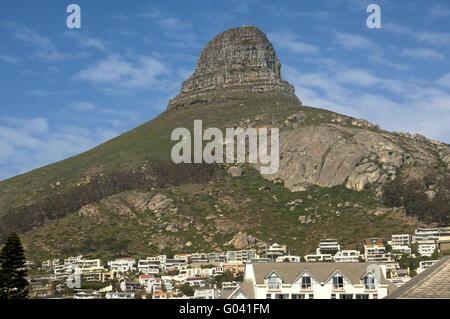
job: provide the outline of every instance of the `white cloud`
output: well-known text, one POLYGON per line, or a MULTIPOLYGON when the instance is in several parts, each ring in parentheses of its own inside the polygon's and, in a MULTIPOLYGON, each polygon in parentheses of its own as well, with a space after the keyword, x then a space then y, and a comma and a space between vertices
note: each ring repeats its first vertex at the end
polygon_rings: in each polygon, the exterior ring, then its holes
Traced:
POLYGON ((336 32, 335 37, 335 42, 340 45, 349 50, 354 49, 378 49, 378 45, 374 42, 364 37, 359 35, 340 32, 336 32))
POLYGON ((450 73, 446 73, 448 74, 445 74, 436 81, 436 83, 440 86, 450 89, 450 73))
POLYGON ((275 45, 275 47, 288 50, 292 53, 297 54, 301 53, 302 54, 314 54, 318 52, 318 48, 310 44, 300 41, 298 36, 292 33, 288 32, 277 32, 273 33, 268 33, 268 37, 275 45))
POLYGON ((445 18, 450 17, 450 9, 447 7, 441 4, 435 4, 428 9, 428 12, 432 17, 437 18, 445 18))
POLYGON ((319 20, 329 20, 335 14, 331 11, 323 10, 318 10, 320 11, 315 11, 299 12, 295 13, 295 16, 302 17, 308 17, 319 20))
POLYGON ((150 56, 140 56, 134 61, 127 61, 118 55, 109 55, 105 60, 101 60, 96 64, 85 69, 76 74, 74 78, 78 80, 88 81, 93 84, 105 85, 113 89, 115 88, 124 90, 137 89, 144 89, 161 88, 167 83, 164 78, 160 78, 169 73, 167 67, 160 61, 150 56))
POLYGON ((151 7, 136 15, 139 17, 153 19, 162 18, 165 14, 162 12, 156 7, 151 7))
POLYGON ((33 56, 44 62, 50 62, 61 61, 65 59, 69 56, 60 52, 56 47, 54 43, 48 38, 24 26, 13 23, 9 23, 5 24, 13 31, 13 36, 17 39, 34 48, 35 50, 33 56))
POLYGON ((73 109, 79 112, 84 112, 91 111, 97 108, 97 106, 90 102, 82 101, 78 101, 76 102, 72 102, 70 105, 73 109))
POLYGON ((66 32, 65 31, 64 36, 71 38, 75 40, 79 46, 86 48, 93 48, 103 52, 108 50, 108 46, 107 42, 101 39, 90 37, 85 34, 81 32, 73 31, 69 31, 71 32, 66 32))
POLYGON ((235 11, 241 14, 246 14, 251 10, 252 6, 253 6, 257 3, 256 0, 228 0, 228 3, 229 1, 231 7, 235 9, 235 11))
POLYGON ((7 118, 0 118, 0 180, 14 176, 28 171, 83 152, 97 145, 118 135, 118 132, 110 129, 87 129, 78 127, 68 126, 50 130, 48 122, 45 118, 17 118, 9 117, 7 118))
POLYGON ((436 60, 441 60, 439 61, 445 60, 445 58, 443 54, 434 50, 427 48, 418 48, 414 49, 403 49, 400 54, 403 56, 406 56, 417 59, 426 59, 431 61, 436 60))
POLYGON ((32 96, 43 97, 48 96, 52 94, 52 92, 38 88, 36 89, 30 90, 26 92, 27 94, 32 96))
POLYGON ((450 75, 446 74, 436 81, 448 90, 440 89, 418 79, 401 79, 383 78, 376 75, 367 70, 349 68, 342 65, 335 65, 331 68, 327 66, 312 72, 303 73, 290 66, 285 66, 285 78, 295 86, 296 93, 305 105, 326 108, 336 112, 352 116, 365 118, 387 130, 419 133, 431 138, 449 143, 450 139, 450 95, 448 91, 450 87, 450 75))
POLYGON ((17 57, 4 54, 3 54, 1 55, 0 56, 0 60, 6 63, 15 64, 19 62, 19 58, 17 57))
POLYGON ((383 29, 398 35, 406 35, 411 37, 420 42, 432 45, 439 46, 445 45, 448 46, 450 45, 450 33, 446 32, 438 32, 420 31, 416 31, 404 26, 399 25, 392 23, 386 23, 383 29))

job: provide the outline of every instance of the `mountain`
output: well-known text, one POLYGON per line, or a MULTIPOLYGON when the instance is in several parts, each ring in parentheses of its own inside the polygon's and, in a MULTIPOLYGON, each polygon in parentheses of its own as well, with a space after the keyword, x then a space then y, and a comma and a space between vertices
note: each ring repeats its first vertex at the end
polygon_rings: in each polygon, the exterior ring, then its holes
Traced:
POLYGON ((272 45, 263 32, 252 25, 226 30, 210 41, 200 55, 194 72, 182 85, 180 94, 168 102, 167 110, 154 119, 85 153, 0 182, 0 235, 3 239, 10 230, 20 231, 28 258, 38 259, 79 254, 102 256, 123 254, 141 256, 163 252, 170 254, 176 252, 215 251, 256 246, 275 242, 287 244, 291 253, 304 254, 313 252, 320 238, 337 238, 345 248, 359 248, 363 237, 381 236, 388 237, 393 233, 412 232, 415 227, 448 223, 450 182, 450 148, 447 144, 427 139, 423 136, 385 131, 363 119, 358 119, 302 104, 295 94, 293 86, 282 79, 281 64, 272 45), (228 172, 232 164, 174 164, 170 156, 172 147, 171 132, 180 126, 192 130, 196 119, 201 119, 204 127, 236 127, 251 128, 274 127, 280 129, 280 164, 277 174, 260 175, 257 165, 239 165, 232 177, 228 172))

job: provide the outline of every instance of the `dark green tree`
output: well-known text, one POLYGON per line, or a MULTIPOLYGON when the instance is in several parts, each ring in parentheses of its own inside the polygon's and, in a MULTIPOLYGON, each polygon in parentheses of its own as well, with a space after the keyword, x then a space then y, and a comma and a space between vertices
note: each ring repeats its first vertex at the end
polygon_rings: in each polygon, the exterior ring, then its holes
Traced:
POLYGON ((403 196, 402 182, 400 177, 398 177, 393 180, 388 182, 383 186, 382 191, 382 200, 383 204, 389 207, 398 207, 402 205, 402 194, 403 196))
POLYGON ((184 283, 183 285, 179 287, 182 293, 186 296, 192 296, 194 295, 194 291, 193 287, 188 284, 190 283, 184 283))
POLYGON ((25 277, 27 273, 26 274, 25 264, 26 260, 20 239, 17 233, 11 232, 7 238, 5 243, 0 253, 0 299, 23 299, 27 298, 29 292, 28 288, 29 284, 25 277))

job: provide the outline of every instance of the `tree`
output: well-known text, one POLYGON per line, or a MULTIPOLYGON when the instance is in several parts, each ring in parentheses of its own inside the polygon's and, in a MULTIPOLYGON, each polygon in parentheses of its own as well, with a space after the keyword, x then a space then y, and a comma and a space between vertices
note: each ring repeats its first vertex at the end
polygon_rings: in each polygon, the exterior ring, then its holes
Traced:
POLYGON ((188 284, 190 283, 186 283, 181 286, 180 287, 181 292, 186 296, 193 296, 194 294, 194 289, 188 284))
POLYGON ((26 261, 23 248, 19 237, 16 232, 11 232, 7 238, 5 243, 0 253, 0 262, 1 266, 0 271, 0 299, 23 299, 27 298, 29 292, 28 288, 29 284, 25 277, 26 277, 25 261, 26 261))
POLYGON ((382 200, 383 204, 389 207, 398 207, 402 205, 402 194, 403 196, 402 183, 400 177, 398 177, 393 180, 388 182, 383 186, 382 191, 382 200))

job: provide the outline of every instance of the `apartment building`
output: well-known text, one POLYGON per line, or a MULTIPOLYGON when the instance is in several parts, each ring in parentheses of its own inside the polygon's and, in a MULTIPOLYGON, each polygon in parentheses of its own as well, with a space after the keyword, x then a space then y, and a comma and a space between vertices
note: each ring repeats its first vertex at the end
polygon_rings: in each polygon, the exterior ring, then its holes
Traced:
POLYGON ((137 261, 133 258, 120 258, 113 261, 109 261, 108 264, 111 270, 116 271, 120 273, 137 270, 136 269, 135 265, 137 261))
POLYGON ((363 239, 363 246, 370 245, 384 246, 385 242, 384 238, 381 238, 375 237, 373 238, 367 238, 363 239))
POLYGON ((107 292, 105 298, 108 299, 134 299, 135 294, 131 292, 120 292, 117 291, 113 292, 107 292))
POLYGON ((400 253, 404 253, 408 255, 408 256, 411 255, 411 251, 412 252, 410 247, 405 245, 393 245, 392 247, 392 251, 398 252, 400 253))
POLYGON ((287 254, 287 246, 285 245, 280 245, 276 243, 274 243, 274 244, 265 249, 265 257, 269 258, 274 261, 276 258, 287 254))
POLYGON ((450 227, 446 227, 448 228, 441 228, 439 234, 439 249, 442 251, 446 250, 450 250, 450 227))
POLYGON ((283 299, 379 299, 385 297, 396 288, 393 284, 386 280, 382 267, 378 265, 366 263, 342 263, 338 264, 332 263, 260 263, 247 265, 244 282, 231 294, 229 298, 283 299))
POLYGON ((101 267, 101 260, 99 259, 94 259, 90 260, 86 259, 81 259, 83 260, 79 260, 76 264, 80 268, 90 268, 101 267))
POLYGON ((306 262, 310 262, 327 261, 331 261, 333 260, 333 256, 330 254, 322 254, 318 253, 320 254, 313 254, 305 255, 304 257, 306 261, 306 262))
POLYGON ((392 262, 392 257, 390 253, 386 253, 386 249, 384 245, 384 240, 380 238, 373 238, 371 239, 364 240, 364 261, 371 263, 383 263, 392 262))
POLYGON ((161 268, 160 262, 159 260, 155 260, 152 258, 146 258, 148 259, 139 260, 138 263, 138 271, 143 274, 157 274, 160 272, 161 268))
POLYGON ((415 234, 414 239, 416 243, 430 242, 437 242, 439 239, 439 228, 427 228, 429 229, 423 228, 418 228, 415 230, 415 234))
POLYGON ((334 261, 339 263, 346 262, 359 262, 360 254, 360 252, 356 250, 341 250, 343 251, 338 251, 334 256, 334 261))
POLYGON ((227 256, 225 254, 217 253, 209 253, 208 255, 208 259, 209 263, 225 263, 227 260, 227 256))
POLYGON ((425 270, 429 268, 437 262, 439 261, 437 260, 427 260, 425 261, 421 261, 419 262, 419 266, 416 271, 417 273, 418 274, 419 274, 425 270))
POLYGON ((411 244, 411 235, 407 234, 393 234, 391 238, 391 246, 410 246, 411 244))
POLYGON ((321 239, 320 242, 319 247, 317 250, 317 254, 329 254, 333 256, 339 251, 340 251, 340 245, 339 245, 337 240, 335 239, 321 239))
POLYGON ((194 286, 205 287, 207 282, 210 278, 209 276, 198 276, 194 277, 188 277, 186 280, 186 281, 190 286, 194 286))
POLYGON ((112 280, 116 278, 116 272, 114 271, 107 271, 102 267, 94 267, 90 268, 85 268, 76 273, 80 274, 82 282, 104 282, 110 280, 112 280))
POLYGON ((194 254, 190 254, 190 262, 193 263, 208 263, 209 259, 208 257, 208 253, 192 253, 194 254))
POLYGON ((141 284, 138 282, 122 281, 120 284, 120 289, 125 292, 136 292, 141 290, 142 288, 141 284))
POLYGON ((230 271, 233 275, 235 277, 241 273, 244 273, 245 271, 245 267, 247 267, 243 264, 226 264, 222 266, 223 268, 223 272, 230 271))
POLYGON ((194 299, 217 299, 219 295, 219 294, 218 290, 211 288, 202 288, 200 289, 196 289, 194 292, 194 299))
POLYGON ((424 244, 419 244, 417 248, 418 249, 418 253, 422 256, 431 257, 434 252, 436 249, 436 244, 430 243, 422 243, 424 244))
POLYGON ((299 256, 279 256, 281 257, 277 257, 276 262, 299 262, 301 261, 301 257, 299 256))
POLYGON ((238 251, 227 251, 226 254, 226 259, 228 263, 234 263, 232 262, 243 263, 248 262, 253 259, 259 257, 256 252, 256 250, 240 250, 238 251))
POLYGON ((187 267, 187 263, 185 260, 177 259, 166 259, 165 265, 166 266, 162 269, 166 271, 175 270, 179 270, 184 269, 187 267))

